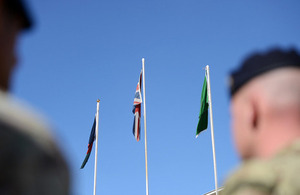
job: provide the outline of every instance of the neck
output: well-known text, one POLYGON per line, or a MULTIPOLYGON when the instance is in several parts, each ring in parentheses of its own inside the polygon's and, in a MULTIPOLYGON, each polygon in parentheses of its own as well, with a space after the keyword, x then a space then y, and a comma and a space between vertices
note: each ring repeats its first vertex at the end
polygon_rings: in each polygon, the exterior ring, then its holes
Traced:
POLYGON ((273 124, 277 124, 269 127, 262 131, 258 137, 257 143, 258 143, 255 147, 255 156, 259 158, 266 159, 272 158, 275 155, 282 150, 287 147, 295 141, 299 139, 300 139, 300 125, 294 125, 290 124, 286 125, 281 125, 277 123, 273 123, 273 124))

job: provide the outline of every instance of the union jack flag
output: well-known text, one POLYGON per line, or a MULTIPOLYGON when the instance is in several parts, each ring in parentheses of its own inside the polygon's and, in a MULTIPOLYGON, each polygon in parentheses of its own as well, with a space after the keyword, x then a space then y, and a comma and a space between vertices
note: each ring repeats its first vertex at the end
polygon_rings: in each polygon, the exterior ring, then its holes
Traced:
POLYGON ((135 94, 133 108, 134 117, 133 128, 133 134, 135 137, 138 142, 140 138, 140 127, 141 109, 141 105, 142 101, 141 90, 142 76, 142 72, 141 70, 139 81, 137 85, 136 91, 135 94))

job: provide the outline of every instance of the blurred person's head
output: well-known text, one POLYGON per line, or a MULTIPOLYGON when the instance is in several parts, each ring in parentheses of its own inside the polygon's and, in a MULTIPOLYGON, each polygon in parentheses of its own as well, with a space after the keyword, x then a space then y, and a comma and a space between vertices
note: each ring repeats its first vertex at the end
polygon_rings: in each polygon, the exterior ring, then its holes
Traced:
POLYGON ((17 40, 19 33, 23 30, 31 28, 31 22, 23 0, 1 0, 0 3, 0 89, 5 91, 9 90, 10 86, 10 81, 12 73, 17 61, 16 50, 17 40))
POLYGON ((294 50, 285 51, 278 49, 274 49, 264 53, 256 53, 247 58, 242 64, 240 68, 232 73, 231 78, 231 100, 232 128, 234 140, 240 157, 244 160, 252 158, 269 158, 295 140, 300 138, 300 55, 294 50))

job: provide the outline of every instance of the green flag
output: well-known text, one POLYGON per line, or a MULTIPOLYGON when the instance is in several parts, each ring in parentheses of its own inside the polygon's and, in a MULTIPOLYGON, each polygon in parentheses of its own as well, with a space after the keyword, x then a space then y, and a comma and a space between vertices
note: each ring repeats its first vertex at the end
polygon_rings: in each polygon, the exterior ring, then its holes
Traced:
POLYGON ((199 115, 199 121, 197 127, 196 137, 198 136, 200 132, 206 129, 207 129, 208 123, 208 106, 209 106, 208 102, 207 85, 206 77, 205 77, 202 90, 201 99, 201 107, 199 115))

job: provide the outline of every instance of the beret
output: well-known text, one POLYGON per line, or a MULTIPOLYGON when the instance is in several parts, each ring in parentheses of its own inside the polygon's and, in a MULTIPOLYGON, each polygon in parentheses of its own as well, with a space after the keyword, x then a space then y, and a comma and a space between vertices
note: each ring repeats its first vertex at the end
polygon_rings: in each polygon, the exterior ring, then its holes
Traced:
POLYGON ((230 95, 232 96, 243 86, 249 81, 257 76, 277 68, 290 67, 296 67, 300 68, 300 56, 295 49, 283 50, 278 48, 274 48, 264 53, 255 53, 251 55, 247 58, 244 61, 238 69, 233 71, 230 75, 230 95))

